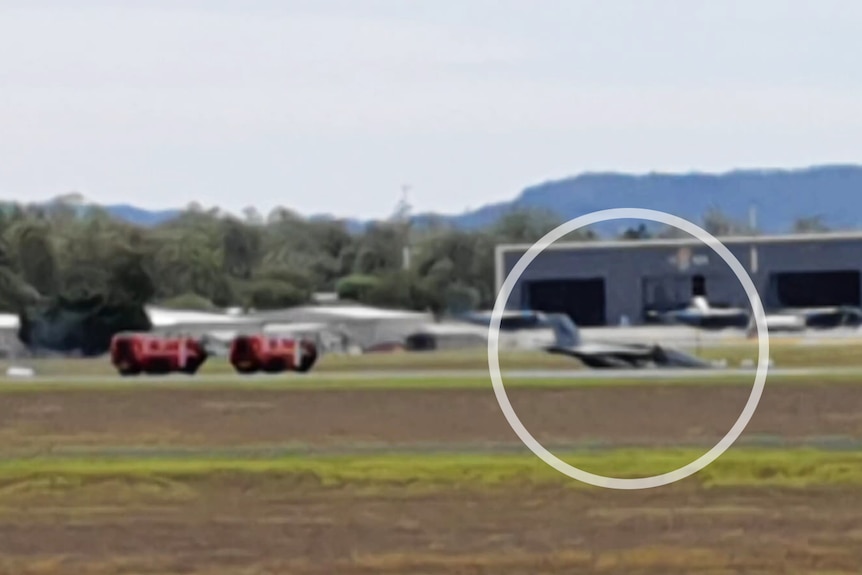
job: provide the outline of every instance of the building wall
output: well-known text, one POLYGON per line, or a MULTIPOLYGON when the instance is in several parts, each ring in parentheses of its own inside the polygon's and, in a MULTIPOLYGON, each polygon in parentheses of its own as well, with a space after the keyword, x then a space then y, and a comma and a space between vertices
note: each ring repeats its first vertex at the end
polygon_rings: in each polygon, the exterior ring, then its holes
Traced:
POLYGON ((862 272, 862 238, 838 241, 810 242, 800 242, 794 245, 767 244, 758 246, 761 270, 754 279, 766 308, 778 307, 778 303, 775 294, 770 288, 769 278, 770 274, 786 272, 856 270, 862 272))
MULTIPOLYGON (((606 321, 610 324, 618 323, 624 315, 633 323, 640 323, 644 313, 643 296, 645 280, 652 278, 659 282, 666 282, 675 277, 684 290, 690 290, 692 276, 699 274, 705 277, 709 302, 748 308, 748 299, 741 285, 727 265, 710 247, 698 242, 673 242, 657 245, 644 241, 612 247, 551 248, 541 253, 529 266, 515 286, 507 303, 507 309, 523 309, 528 306, 526 285, 531 281, 555 279, 587 279, 601 277, 605 280, 606 321), (689 249, 687 258, 684 249, 689 249)), ((783 241, 767 238, 763 241, 726 241, 725 245, 749 273, 767 310, 778 306, 774 291, 769 289, 771 275, 778 272, 805 271, 862 270, 862 236, 844 239, 783 241)), ((498 288, 525 251, 524 246, 504 251, 498 256, 498 288)))
POLYGON ((0 331, 0 358, 16 358, 26 356, 27 352, 26 348, 19 339, 17 329, 3 328, 0 331))

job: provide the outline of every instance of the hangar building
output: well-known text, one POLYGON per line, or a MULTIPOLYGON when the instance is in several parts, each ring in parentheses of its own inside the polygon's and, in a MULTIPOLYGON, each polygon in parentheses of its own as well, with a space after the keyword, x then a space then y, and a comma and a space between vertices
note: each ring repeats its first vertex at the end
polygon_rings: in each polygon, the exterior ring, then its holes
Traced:
MULTIPOLYGON (((712 307, 737 307, 748 310, 750 306, 743 288, 727 264, 708 246, 693 238, 665 240, 623 240, 568 243, 558 242, 547 248, 531 262, 511 293, 506 308, 567 313, 578 326, 615 325, 626 319, 632 324, 644 323, 648 310, 663 311, 686 306, 696 296, 705 296, 712 307)), ((797 308, 844 306, 862 306, 862 236, 862 232, 720 238, 751 276, 767 312, 797 308)), ((496 252, 496 285, 498 294, 505 278, 530 245, 498 245, 496 252)))

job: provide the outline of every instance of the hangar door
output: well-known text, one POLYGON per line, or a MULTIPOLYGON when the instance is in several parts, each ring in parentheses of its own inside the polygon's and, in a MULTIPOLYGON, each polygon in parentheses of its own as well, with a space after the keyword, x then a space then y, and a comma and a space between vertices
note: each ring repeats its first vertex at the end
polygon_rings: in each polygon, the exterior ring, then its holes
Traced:
POLYGON ((807 272, 788 272, 772 274, 770 278, 770 296, 776 300, 777 305, 784 307, 820 307, 843 306, 860 306, 860 288, 862 284, 859 271, 845 271, 807 272))
POLYGON ((603 278, 592 278, 588 279, 546 280, 528 282, 526 288, 526 299, 525 303, 529 309, 550 313, 566 313, 578 326, 598 326, 606 324, 605 282, 603 278))

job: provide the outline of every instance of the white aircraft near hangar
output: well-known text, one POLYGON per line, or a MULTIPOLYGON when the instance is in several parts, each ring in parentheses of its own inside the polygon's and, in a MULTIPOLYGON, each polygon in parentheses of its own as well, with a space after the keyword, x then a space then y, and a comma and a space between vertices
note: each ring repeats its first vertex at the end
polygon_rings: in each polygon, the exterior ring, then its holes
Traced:
MULTIPOLYGON (((661 312, 655 311, 648 313, 648 319, 656 323, 687 326, 705 329, 745 329, 752 331, 755 327, 749 311, 744 308, 722 307, 713 307, 704 296, 696 296, 686 307, 661 312)), ((834 306, 828 307, 793 308, 777 310, 766 314, 766 324, 768 331, 804 331, 808 329, 828 329, 847 328, 858 329, 862 324, 862 309, 850 306, 834 306)))

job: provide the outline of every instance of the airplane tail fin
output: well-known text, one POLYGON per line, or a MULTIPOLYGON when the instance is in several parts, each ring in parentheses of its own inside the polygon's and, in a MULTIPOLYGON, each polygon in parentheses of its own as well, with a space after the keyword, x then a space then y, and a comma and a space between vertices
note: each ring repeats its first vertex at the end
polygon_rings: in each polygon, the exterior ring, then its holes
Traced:
POLYGON ((577 326, 568 315, 560 313, 561 314, 550 314, 548 318, 554 329, 556 337, 556 345, 560 347, 575 347, 581 345, 581 337, 577 326))
POLYGON ((706 297, 702 296, 694 296, 691 302, 692 307, 700 311, 707 312, 710 308, 709 302, 706 297))

